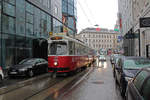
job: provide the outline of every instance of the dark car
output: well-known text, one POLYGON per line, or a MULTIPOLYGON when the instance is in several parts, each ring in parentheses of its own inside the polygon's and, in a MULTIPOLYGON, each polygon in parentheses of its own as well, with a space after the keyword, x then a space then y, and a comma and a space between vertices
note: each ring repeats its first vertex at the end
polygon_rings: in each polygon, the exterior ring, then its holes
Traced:
POLYGON ((141 70, 140 70, 137 75, 133 78, 133 80, 129 82, 126 93, 126 100, 150 100, 150 68, 145 68, 141 70))
POLYGON ((25 59, 23 60, 18 64, 10 67, 8 73, 9 76, 27 76, 31 77, 35 75, 36 74, 42 73, 43 72, 47 72, 48 70, 48 62, 45 60, 41 58, 28 58, 30 59, 25 59))
POLYGON ((113 54, 112 56, 111 54, 110 61, 112 65, 115 63, 115 59, 119 56, 121 55, 119 54, 113 54))
POLYGON ((115 57, 114 64, 112 65, 113 73, 114 78, 115 76, 115 67, 119 65, 116 64, 118 64, 118 60, 122 57, 125 57, 122 55, 117 55, 119 56, 115 57))
POLYGON ((115 77, 116 81, 118 84, 120 88, 121 94, 124 98, 125 95, 126 89, 129 79, 130 80, 135 76, 139 69, 143 68, 148 67, 150 66, 150 60, 146 58, 140 57, 123 57, 119 58, 117 66, 115 68, 115 77))

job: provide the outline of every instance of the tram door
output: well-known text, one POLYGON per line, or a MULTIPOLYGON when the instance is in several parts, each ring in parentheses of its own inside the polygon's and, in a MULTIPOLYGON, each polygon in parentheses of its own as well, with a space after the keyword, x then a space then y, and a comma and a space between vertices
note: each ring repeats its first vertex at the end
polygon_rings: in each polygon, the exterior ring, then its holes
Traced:
POLYGON ((48 57, 48 43, 46 39, 39 38, 41 39, 34 39, 33 42, 32 48, 33 46, 32 50, 33 58, 44 58, 46 61, 48 57))

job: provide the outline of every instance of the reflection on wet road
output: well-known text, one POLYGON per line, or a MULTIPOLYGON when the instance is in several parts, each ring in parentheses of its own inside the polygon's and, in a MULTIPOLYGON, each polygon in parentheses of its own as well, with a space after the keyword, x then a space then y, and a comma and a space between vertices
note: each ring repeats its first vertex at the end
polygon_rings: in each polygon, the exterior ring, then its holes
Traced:
POLYGON ((63 77, 51 78, 49 74, 42 75, 38 77, 33 78, 26 80, 24 80, 13 85, 5 87, 0 89, 0 100, 122 100, 118 87, 115 82, 112 72, 112 67, 109 60, 107 58, 107 61, 100 61, 98 60, 84 71, 80 72, 75 75, 66 77, 63 77))
POLYGON ((87 77, 89 78, 86 78, 84 82, 83 82, 79 85, 78 85, 73 89, 69 91, 69 92, 62 96, 63 97, 59 100, 122 100, 122 96, 121 98, 120 93, 118 87, 119 86, 116 86, 115 80, 114 80, 112 72, 112 68, 110 62, 108 60, 104 62, 98 62, 98 59, 96 63, 95 62, 95 66, 96 66, 94 71, 87 77))

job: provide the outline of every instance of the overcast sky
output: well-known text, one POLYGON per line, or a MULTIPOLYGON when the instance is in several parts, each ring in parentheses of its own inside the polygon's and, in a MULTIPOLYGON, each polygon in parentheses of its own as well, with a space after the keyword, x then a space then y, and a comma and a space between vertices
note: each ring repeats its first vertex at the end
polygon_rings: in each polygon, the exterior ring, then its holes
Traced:
POLYGON ((83 29, 87 27, 94 27, 95 24, 98 24, 100 28, 104 28, 113 29, 117 19, 118 5, 118 0, 77 0, 77 12, 78 20, 77 25, 78 33, 83 29))

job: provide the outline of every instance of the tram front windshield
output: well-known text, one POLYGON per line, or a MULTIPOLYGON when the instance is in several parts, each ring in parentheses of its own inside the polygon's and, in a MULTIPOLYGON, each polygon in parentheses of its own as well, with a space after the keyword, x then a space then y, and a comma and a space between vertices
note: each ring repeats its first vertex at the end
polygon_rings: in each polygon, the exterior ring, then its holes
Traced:
POLYGON ((67 54, 67 43, 63 41, 55 41, 51 43, 49 47, 49 54, 52 55, 63 55, 67 54))

